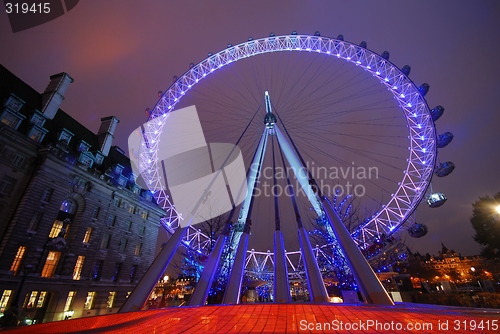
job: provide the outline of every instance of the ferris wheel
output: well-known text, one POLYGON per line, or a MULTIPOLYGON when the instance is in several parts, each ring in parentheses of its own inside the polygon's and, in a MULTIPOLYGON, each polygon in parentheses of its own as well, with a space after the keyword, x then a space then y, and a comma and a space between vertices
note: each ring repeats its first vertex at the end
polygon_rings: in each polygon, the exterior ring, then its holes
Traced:
MULTIPOLYGON (((289 266, 296 270, 292 257, 296 254, 306 267, 314 257, 307 230, 318 228, 326 232, 334 257, 342 257, 345 251, 356 280, 363 281, 363 272, 367 273, 358 256, 359 250, 369 250, 400 230, 407 230, 412 237, 421 237, 427 233, 426 226, 409 219, 424 198, 430 207, 440 207, 446 200, 444 193, 428 193, 432 175, 447 176, 455 167, 452 162, 438 162, 437 150, 446 146, 454 138, 450 132, 437 135, 435 122, 445 111, 441 106, 429 109, 424 97, 430 88, 426 83, 418 86, 409 78, 410 66, 399 68, 389 61, 389 52, 376 53, 368 49, 366 42, 355 44, 344 41, 342 34, 336 38, 322 37, 318 31, 313 35, 293 34, 252 39, 237 45, 228 44, 225 49, 196 64, 191 63, 189 70, 179 77, 174 76, 172 85, 164 92, 159 92, 159 101, 148 114, 150 123, 141 130, 146 139, 136 163, 140 166, 142 177, 168 215, 161 222, 173 234, 164 256, 154 262, 150 271, 163 272, 161 261, 169 262, 179 242, 202 253, 212 239, 193 226, 179 228, 186 213, 178 212, 164 184, 165 173, 158 152, 162 145, 174 145, 161 141, 162 131, 170 112, 195 104, 207 142, 232 143, 240 147, 246 167, 258 164, 258 170, 247 169, 252 180, 251 191, 241 206, 234 206, 229 218, 239 210, 226 261, 251 262, 261 272, 269 272, 266 262, 274 267, 275 289, 286 286, 287 278, 281 278, 282 284, 276 284, 278 261, 283 265, 282 272, 289 266), (274 225, 269 222, 274 220, 281 250, 277 251, 275 234, 275 253, 262 251, 264 260, 260 264, 253 248, 245 261, 240 248, 246 253, 250 224, 257 246, 264 244, 274 225), (285 227, 279 221, 297 221, 297 228, 285 227), (298 230, 301 252, 297 251, 296 235, 298 230), (293 170, 295 184, 290 179, 289 169, 293 170)), ((307 270, 314 300, 325 300, 326 292, 321 286, 320 270, 317 264, 307 270)), ((361 284, 364 295, 377 294, 378 288, 369 288, 375 280, 370 278, 361 284)), ((218 240, 211 257, 218 259, 209 266, 215 272, 222 250, 218 240)), ((209 289, 207 285, 197 289, 205 294, 192 299, 203 305, 209 289)), ((238 283, 231 284, 232 276, 227 284, 237 291, 238 283)), ((157 274, 147 275, 151 286, 157 274)), ((237 296, 229 296, 229 302, 237 302, 237 296)), ((381 303, 389 302, 388 296, 380 298, 381 303)), ((316 257, 323 252, 316 245, 316 257)))
MULTIPOLYGON (((431 207, 440 206, 446 199, 442 193, 434 193, 425 198, 433 173, 443 176, 452 171, 454 166, 451 162, 437 163, 437 147, 445 147, 453 137, 449 132, 438 136, 434 122, 442 115, 443 107, 429 108, 424 97, 430 87, 426 84, 418 86, 409 78, 410 66, 400 69, 390 62, 388 52, 378 54, 368 49, 365 41, 357 45, 344 41, 342 36, 331 38, 315 35, 300 35, 294 32, 290 35, 276 36, 272 33, 268 38, 252 39, 234 46, 230 44, 223 50, 194 65, 180 77, 174 77, 174 82, 163 94, 149 115, 152 120, 184 105, 195 104, 200 112, 200 119, 206 112, 207 133, 226 141, 231 141, 231 134, 241 132, 258 108, 262 112, 263 92, 269 90, 278 117, 297 144, 308 162, 321 173, 329 162, 329 176, 352 176, 364 179, 357 185, 352 184, 351 193, 347 193, 346 184, 336 183, 336 191, 341 190, 351 196, 361 195, 369 197, 376 203, 369 204, 371 214, 351 230, 352 237, 361 248, 366 248, 382 235, 392 235, 403 226, 423 199, 427 199, 431 207), (277 53, 301 54, 294 59, 276 57, 277 53), (341 153, 323 152, 331 148, 318 146, 329 143, 341 153), (371 167, 378 172, 377 179, 367 173, 371 167), (370 194, 363 193, 368 187, 381 190, 370 194), (237 66, 250 58, 256 58, 256 62, 237 66), (323 157, 331 160, 326 163, 319 157, 322 149, 323 157), (336 68, 330 68, 331 63, 341 63, 336 68), (277 66, 284 74, 274 74, 277 66), (350 90, 354 86, 360 86, 353 94, 350 90), (380 166, 386 166, 387 171, 381 173, 380 166), (347 103, 354 100, 358 101, 352 107, 347 103), (343 80, 343 84, 334 84, 335 80, 343 80), (376 186, 376 182, 383 182, 384 186, 376 186), (241 81, 235 84, 235 76, 241 81), (388 98, 387 93, 392 94, 392 99, 388 98), (353 153, 350 157, 343 152, 353 153), (234 77, 229 76, 234 69, 234 77)), ((157 198, 169 213, 167 226, 175 230, 178 215, 166 192, 156 192, 157 198)), ((239 145, 253 153, 256 144, 255 135, 247 142, 239 145)), ((151 173, 147 183, 152 184, 159 183, 158 173, 151 173)), ((150 137, 161 132, 161 125, 151 130, 150 137)), ((252 121, 262 127, 261 116, 252 121)))

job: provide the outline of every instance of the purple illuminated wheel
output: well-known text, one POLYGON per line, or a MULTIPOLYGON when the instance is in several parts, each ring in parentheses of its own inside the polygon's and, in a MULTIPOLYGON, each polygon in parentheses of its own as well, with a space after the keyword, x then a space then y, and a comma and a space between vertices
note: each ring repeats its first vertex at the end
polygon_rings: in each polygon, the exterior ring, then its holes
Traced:
MULTIPOLYGON (((255 114, 261 112, 263 93, 267 90, 272 94, 273 108, 279 117, 278 123, 283 124, 312 168, 317 168, 319 174, 325 167, 329 173, 326 177, 315 177, 330 187, 326 195, 333 196, 335 189, 347 190, 347 183, 351 180, 351 192, 356 184, 358 192, 353 194, 361 215, 369 218, 349 227, 353 238, 361 248, 366 248, 377 238, 395 233, 407 220, 425 196, 435 169, 437 152, 436 145, 436 132, 431 112, 424 98, 426 86, 417 87, 408 76, 408 68, 399 69, 388 60, 388 53, 378 54, 366 48, 366 42, 357 45, 344 41, 342 37, 334 38, 319 36, 291 34, 256 39, 232 46, 209 56, 178 77, 174 77, 174 83, 165 91, 151 112, 150 120, 162 117, 170 111, 191 105, 196 105, 208 142, 235 142, 249 124, 248 138, 240 144, 246 164, 250 161, 257 142, 255 138, 263 126, 261 114, 254 119, 255 114), (368 177, 369 167, 378 177, 368 177), (365 177, 360 176, 364 167, 365 177)), ((151 189, 162 182, 156 154, 163 123, 157 122, 157 126, 145 129, 149 138, 157 138, 140 158, 141 169, 150 171, 142 175, 151 189)), ((154 196, 169 214, 163 223, 171 232, 177 228, 180 215, 165 192, 157 191, 154 196)), ((207 243, 207 237, 192 227, 185 240, 191 247, 202 249, 207 243)), ((304 217, 311 215, 308 204, 303 203, 304 217)), ((260 207, 263 218, 267 213, 263 203, 260 207)))

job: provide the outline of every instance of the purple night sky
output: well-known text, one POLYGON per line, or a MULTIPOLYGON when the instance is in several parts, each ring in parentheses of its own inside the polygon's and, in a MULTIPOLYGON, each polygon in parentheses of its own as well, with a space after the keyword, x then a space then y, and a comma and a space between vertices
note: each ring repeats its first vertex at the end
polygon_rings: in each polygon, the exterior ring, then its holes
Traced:
POLYGON ((410 77, 417 85, 426 82, 431 86, 426 98, 430 108, 441 104, 447 110, 437 124, 438 133, 449 131, 455 135, 453 142, 439 152, 440 161, 453 161, 457 167, 449 177, 432 179, 434 190, 443 191, 448 197, 447 203, 439 209, 430 209, 423 202, 417 210, 417 221, 428 225, 429 233, 421 239, 407 239, 411 250, 436 254, 442 243, 463 255, 477 254, 480 248, 472 239, 473 231, 469 221, 472 203, 481 196, 492 195, 499 191, 500 141, 500 65, 497 58, 500 53, 500 4, 495 1, 339 1, 234 1, 84 0, 66 14, 45 24, 13 34, 4 10, 0 15, 1 63, 39 92, 43 92, 52 74, 67 71, 75 80, 67 92, 61 108, 91 130, 98 131, 101 117, 116 115, 120 120, 114 143, 127 151, 127 138, 134 129, 146 121, 145 107, 153 108, 157 101, 157 92, 169 88, 173 75, 180 75, 188 69, 191 62, 197 63, 205 58, 208 52, 219 52, 229 43, 236 44, 246 41, 248 37, 258 38, 267 36, 272 32, 278 35, 293 32, 312 34, 318 30, 324 36, 335 37, 342 33, 346 41, 357 43, 367 40, 368 48, 380 53, 388 49, 393 63, 399 67, 409 64, 413 68, 410 77))

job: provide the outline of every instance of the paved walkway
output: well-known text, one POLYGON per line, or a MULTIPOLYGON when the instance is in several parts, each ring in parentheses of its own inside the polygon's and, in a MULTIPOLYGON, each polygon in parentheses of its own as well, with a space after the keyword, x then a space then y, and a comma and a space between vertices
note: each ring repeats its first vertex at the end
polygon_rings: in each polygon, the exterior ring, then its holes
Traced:
POLYGON ((331 304, 253 304, 171 308, 89 317, 16 328, 3 333, 121 333, 238 333, 381 333, 500 333, 500 310, 463 308, 402 303, 395 306, 386 306, 331 304))

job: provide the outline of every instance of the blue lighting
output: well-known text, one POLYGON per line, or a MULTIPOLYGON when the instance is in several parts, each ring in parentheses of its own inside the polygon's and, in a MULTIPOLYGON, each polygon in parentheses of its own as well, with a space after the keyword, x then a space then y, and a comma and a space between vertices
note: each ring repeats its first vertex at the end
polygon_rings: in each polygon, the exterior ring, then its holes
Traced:
POLYGON ((387 77, 383 80, 386 82, 389 82, 389 79, 387 77))

